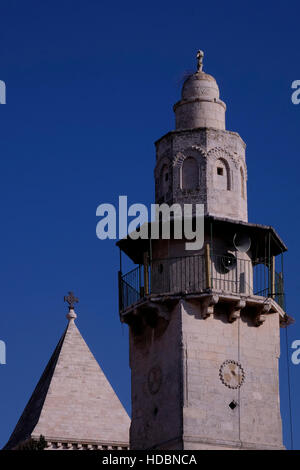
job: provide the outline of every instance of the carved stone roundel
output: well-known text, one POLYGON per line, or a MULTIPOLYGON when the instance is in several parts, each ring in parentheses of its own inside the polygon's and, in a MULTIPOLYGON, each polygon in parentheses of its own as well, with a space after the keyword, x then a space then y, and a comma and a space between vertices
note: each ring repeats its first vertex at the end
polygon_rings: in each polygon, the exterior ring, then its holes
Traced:
POLYGON ((219 372, 220 379, 225 386, 232 389, 237 389, 241 387, 245 379, 245 373, 240 363, 236 361, 232 360, 225 360, 221 366, 219 372))
POLYGON ((150 393, 152 394, 156 394, 159 390, 161 386, 162 380, 162 371, 160 367, 158 366, 154 366, 149 370, 148 377, 148 388, 150 393))

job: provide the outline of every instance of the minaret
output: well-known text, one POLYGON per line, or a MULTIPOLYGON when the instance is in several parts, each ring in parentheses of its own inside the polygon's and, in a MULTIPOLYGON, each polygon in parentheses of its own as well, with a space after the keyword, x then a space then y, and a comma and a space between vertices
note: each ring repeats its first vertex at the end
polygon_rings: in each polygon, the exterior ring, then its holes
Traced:
POLYGON ((168 133, 156 142, 156 165, 155 169, 156 197, 156 203, 204 203, 206 213, 241 221, 247 221, 247 191, 246 187, 247 171, 245 160, 245 144, 237 133, 225 130, 225 116, 226 106, 224 102, 220 100, 218 86, 214 78, 203 71, 203 51, 198 51, 198 71, 189 76, 183 85, 181 100, 174 105, 176 130, 168 133))
POLYGON ((247 171, 245 159, 245 144, 237 133, 225 129, 225 104, 220 99, 218 86, 214 78, 203 71, 203 51, 197 54, 197 71, 186 79, 183 85, 181 99, 174 107, 176 128, 159 139, 156 144, 155 189, 157 203, 203 204, 205 213, 205 245, 197 251, 186 251, 185 240, 133 240, 129 238, 121 240, 118 245, 138 266, 128 274, 119 273, 120 320, 130 326, 130 363, 132 378, 132 419, 129 445, 134 449, 282 449, 282 429, 279 404, 278 361, 280 353, 280 325, 287 325, 288 318, 284 311, 283 273, 281 259, 286 247, 272 227, 248 223, 247 212, 247 171))
POLYGON ((74 304, 78 300, 71 291, 64 299, 69 305, 69 311, 67 315, 68 324, 51 357, 4 450, 16 450, 30 448, 42 435, 46 442, 46 450, 87 450, 128 449, 128 434, 130 419, 104 374, 81 335, 75 323, 77 316, 74 310, 74 304))

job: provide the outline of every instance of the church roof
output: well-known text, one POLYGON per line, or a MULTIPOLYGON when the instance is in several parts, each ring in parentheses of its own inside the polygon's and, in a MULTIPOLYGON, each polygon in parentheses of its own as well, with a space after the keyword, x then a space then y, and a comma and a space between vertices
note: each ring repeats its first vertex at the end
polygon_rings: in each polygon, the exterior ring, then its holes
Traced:
POLYGON ((50 359, 7 444, 3 449, 11 449, 30 438, 38 438, 42 434, 48 442, 63 442, 128 446, 130 419, 99 365, 92 354, 74 322, 76 315, 71 307, 68 316, 69 322, 50 359))

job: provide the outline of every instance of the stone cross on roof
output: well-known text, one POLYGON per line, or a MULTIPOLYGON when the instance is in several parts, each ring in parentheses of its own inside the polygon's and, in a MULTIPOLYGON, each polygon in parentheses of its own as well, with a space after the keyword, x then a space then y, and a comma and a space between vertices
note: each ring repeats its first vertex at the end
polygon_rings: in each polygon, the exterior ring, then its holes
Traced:
POLYGON ((69 305, 69 310, 73 310, 74 308, 74 304, 79 302, 79 299, 76 297, 75 297, 73 292, 71 290, 68 294, 68 296, 64 296, 64 301, 68 303, 69 305))
POLYGON ((197 55, 197 70, 198 72, 202 72, 203 68, 203 62, 204 52, 202 50, 198 50, 197 55))

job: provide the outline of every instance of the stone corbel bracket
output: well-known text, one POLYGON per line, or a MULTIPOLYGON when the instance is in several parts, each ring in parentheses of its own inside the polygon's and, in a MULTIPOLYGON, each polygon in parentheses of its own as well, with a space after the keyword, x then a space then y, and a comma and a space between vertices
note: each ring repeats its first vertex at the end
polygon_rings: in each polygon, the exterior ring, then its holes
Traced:
POLYGON ((150 308, 152 308, 158 316, 159 317, 163 318, 164 320, 169 321, 170 319, 170 309, 167 303, 159 304, 158 304, 154 302, 150 302, 150 308))
POLYGON ((151 318, 154 319, 158 317, 162 318, 169 323, 170 319, 170 306, 166 303, 162 303, 150 301, 136 309, 135 308, 133 313, 135 317, 139 316, 144 318, 146 321, 146 323, 151 323, 151 318))
POLYGON ((230 304, 228 320, 231 324, 232 323, 238 319, 239 317, 240 319, 240 313, 243 308, 245 308, 246 304, 246 301, 241 299, 231 305, 230 304))
POLYGON ((204 319, 208 318, 211 314, 212 316, 214 312, 214 307, 219 301, 219 296, 214 294, 215 295, 210 295, 203 298, 201 304, 201 318, 204 319))
POLYGON ((257 311, 257 313, 254 319, 254 323, 257 327, 261 325, 265 322, 266 318, 266 314, 268 314, 271 308, 271 304, 270 302, 266 302, 260 306, 257 311))

